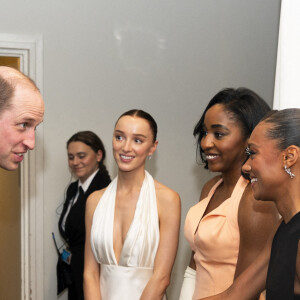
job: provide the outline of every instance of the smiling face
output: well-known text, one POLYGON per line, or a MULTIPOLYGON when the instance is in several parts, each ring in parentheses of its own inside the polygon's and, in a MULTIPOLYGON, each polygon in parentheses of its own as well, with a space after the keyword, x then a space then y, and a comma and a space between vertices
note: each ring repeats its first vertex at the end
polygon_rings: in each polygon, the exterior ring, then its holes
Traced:
POLYGON ((77 141, 73 141, 75 142, 70 142, 67 149, 68 153, 68 160, 69 166, 71 170, 82 183, 99 168, 99 164, 102 158, 102 154, 101 149, 96 153, 92 148, 84 143, 77 141))
POLYGON ((249 153, 249 158, 243 167, 243 171, 249 175, 251 179, 251 186, 252 186, 255 199, 260 200, 274 200, 274 196, 279 195, 279 192, 282 188, 282 184, 289 179, 283 168, 284 156, 284 151, 280 150, 276 144, 276 140, 272 140, 265 137, 265 134, 270 125, 262 122, 254 129, 249 139, 248 151, 249 153))
POLYGON ((209 170, 213 172, 221 172, 223 173, 230 172, 237 169, 240 170, 242 165, 246 158, 245 151, 247 141, 242 133, 241 126, 231 117, 229 112, 225 111, 223 104, 216 104, 209 109, 206 113, 204 120, 203 128, 204 134, 200 145, 206 157, 209 170))
POLYGON ((15 88, 13 95, 10 101, 10 107, 1 112, 0 117, 0 166, 7 170, 13 170, 17 169, 19 164, 23 159, 24 154, 29 150, 33 149, 35 145, 35 128, 43 121, 44 109, 44 104, 40 92, 28 84, 18 84, 15 88))
POLYGON ((147 120, 139 117, 131 116, 126 115, 120 118, 116 124, 114 131, 113 140, 113 152, 115 160, 118 166, 120 171, 127 171, 127 172, 135 170, 144 170, 145 165, 145 161, 147 156, 151 155, 155 152, 157 145, 157 141, 153 142, 153 133, 147 120))

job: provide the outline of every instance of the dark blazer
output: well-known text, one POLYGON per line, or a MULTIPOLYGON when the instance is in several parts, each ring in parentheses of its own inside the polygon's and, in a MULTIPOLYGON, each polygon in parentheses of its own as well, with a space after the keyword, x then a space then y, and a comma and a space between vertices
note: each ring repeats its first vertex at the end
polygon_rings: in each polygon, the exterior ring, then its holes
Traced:
POLYGON ((59 230, 61 235, 68 245, 71 253, 72 253, 71 264, 72 279, 73 283, 69 288, 69 299, 74 300, 83 300, 83 280, 84 258, 85 230, 85 207, 88 196, 95 191, 106 187, 111 181, 110 177, 107 171, 99 170, 93 179, 89 187, 82 198, 78 199, 74 205, 72 206, 65 223, 65 231, 62 227, 62 222, 70 203, 76 195, 78 187, 78 181, 71 183, 67 189, 66 198, 63 208, 63 210, 58 223, 59 230))

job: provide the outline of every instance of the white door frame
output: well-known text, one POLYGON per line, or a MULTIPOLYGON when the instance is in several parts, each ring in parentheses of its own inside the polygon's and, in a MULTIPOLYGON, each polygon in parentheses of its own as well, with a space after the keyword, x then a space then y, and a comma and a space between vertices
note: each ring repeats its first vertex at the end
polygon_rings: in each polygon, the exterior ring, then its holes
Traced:
MULTIPOLYGON (((44 242, 43 235, 43 141, 43 126, 41 123, 36 130, 36 146, 35 150, 29 152, 25 157, 21 165, 21 248, 21 291, 22 299, 39 300, 44 299, 44 277, 43 246, 44 242)), ((42 93, 43 89, 43 42, 41 36, 34 36, 7 34, 0 34, 0 56, 12 56, 20 58, 20 70, 34 80, 42 93)))

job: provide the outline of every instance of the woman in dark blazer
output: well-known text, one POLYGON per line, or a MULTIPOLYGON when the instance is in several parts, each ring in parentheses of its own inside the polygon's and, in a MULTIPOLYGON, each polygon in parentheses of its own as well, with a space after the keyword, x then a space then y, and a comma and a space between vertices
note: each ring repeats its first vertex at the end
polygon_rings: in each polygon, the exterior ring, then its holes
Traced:
POLYGON ((61 235, 68 245, 68 249, 71 253, 71 260, 70 264, 72 283, 68 288, 68 300, 84 300, 83 289, 84 250, 85 238, 85 210, 86 200, 92 192, 105 188, 111 181, 109 174, 103 162, 105 158, 105 149, 103 144, 99 137, 94 133, 90 131, 82 131, 75 134, 67 141, 68 161, 71 172, 79 179, 70 184, 67 191, 62 213, 60 217, 58 226, 61 235))

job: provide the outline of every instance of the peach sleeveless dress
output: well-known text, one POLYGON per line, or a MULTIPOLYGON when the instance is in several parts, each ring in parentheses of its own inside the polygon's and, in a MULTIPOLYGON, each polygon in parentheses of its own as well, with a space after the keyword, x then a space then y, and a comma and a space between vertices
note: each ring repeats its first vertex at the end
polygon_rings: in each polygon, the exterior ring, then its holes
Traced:
POLYGON ((215 209, 203 217, 208 204, 216 189, 223 181, 221 178, 212 188, 207 197, 202 200, 190 209, 186 218, 184 230, 185 236, 195 254, 194 258, 196 265, 196 284, 193 299, 197 299, 217 294, 227 289, 233 282, 238 257, 240 237, 238 222, 238 210, 240 201, 243 193, 248 183, 248 181, 241 176, 238 181, 232 193, 231 197, 227 199, 215 209))

